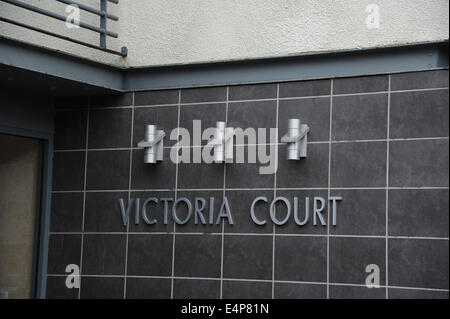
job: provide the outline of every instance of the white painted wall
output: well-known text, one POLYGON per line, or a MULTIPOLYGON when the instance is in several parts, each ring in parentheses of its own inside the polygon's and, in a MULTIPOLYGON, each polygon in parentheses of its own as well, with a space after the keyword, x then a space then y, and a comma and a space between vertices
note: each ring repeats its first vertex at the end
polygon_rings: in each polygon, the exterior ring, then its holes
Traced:
MULTIPOLYGON (((119 50, 123 44, 129 48, 129 56, 125 59, 39 35, 4 23, 0 23, 0 34, 47 46, 107 63, 135 66, 173 64, 254 58, 373 47, 442 40, 448 39, 449 27, 449 0, 444 0, 121 0, 119 5, 108 4, 112 12, 120 17, 120 22, 110 22, 112 29, 120 34, 119 39, 110 39, 110 47, 119 50), (376 29, 367 29, 365 7, 372 2, 380 7, 380 27, 376 29)), ((98 37, 90 32, 79 30, 66 30, 63 23, 43 18, 0 2, 0 12, 1 16, 14 17, 35 24, 97 43, 98 37)), ((51 0, 23 0, 43 7, 52 8, 64 14, 64 5, 51 0)), ((82 19, 87 17, 89 22, 98 23, 97 18, 84 13, 82 19)), ((79 0, 85 4, 99 5, 97 0, 79 0)))

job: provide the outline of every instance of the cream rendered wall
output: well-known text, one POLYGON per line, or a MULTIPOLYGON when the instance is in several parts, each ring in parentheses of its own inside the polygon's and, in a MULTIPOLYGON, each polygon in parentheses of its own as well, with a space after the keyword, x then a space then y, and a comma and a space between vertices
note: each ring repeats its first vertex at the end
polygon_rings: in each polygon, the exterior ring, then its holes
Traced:
MULTIPOLYGON (((138 66, 173 64, 255 58, 372 47, 442 40, 448 39, 449 0, 263 0, 120 0, 119 5, 108 4, 112 13, 120 16, 120 22, 110 22, 112 29, 120 34, 119 39, 109 39, 109 47, 119 50, 122 45, 128 46, 129 56, 125 59, 39 35, 4 23, 0 23, 0 34, 51 47, 96 60, 119 65, 138 66), (380 9, 380 28, 368 29, 365 22, 367 15, 365 9, 368 4, 377 4, 380 9)), ((42 26, 97 43, 98 35, 87 31, 66 29, 63 22, 51 21, 0 2, 0 15, 10 17, 19 17, 29 23, 42 26)), ((22 0, 43 7, 52 8, 63 14, 64 5, 51 0, 22 0)), ((82 18, 95 23, 99 19, 83 12, 82 18)), ((98 6, 98 0, 79 0, 84 3, 98 6)))

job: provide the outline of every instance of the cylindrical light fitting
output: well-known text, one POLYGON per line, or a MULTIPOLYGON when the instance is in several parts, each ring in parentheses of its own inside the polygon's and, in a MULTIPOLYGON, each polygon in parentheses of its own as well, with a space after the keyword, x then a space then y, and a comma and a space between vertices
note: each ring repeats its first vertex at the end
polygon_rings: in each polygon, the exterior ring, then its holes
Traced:
MULTIPOLYGON (((301 121, 298 119, 289 119, 288 122, 288 134, 287 132, 288 137, 295 137, 299 135, 301 125, 301 121)), ((289 143, 287 147, 287 159, 290 160, 298 160, 299 156, 300 146, 300 141, 298 141, 294 143, 289 143)))
MULTIPOLYGON (((155 144, 155 146, 147 148, 145 148, 144 153, 144 163, 149 163, 151 164, 156 163, 157 159, 156 154, 156 150, 157 146, 155 144)), ((144 141, 147 142, 151 142, 155 140, 157 136, 157 126, 155 125, 146 125, 145 130, 144 141)))
MULTIPOLYGON (((214 147, 214 162, 219 163, 223 163, 225 160, 225 147, 224 143, 222 143, 214 147)), ((215 139, 219 141, 223 141, 225 137, 225 131, 226 123, 224 122, 216 122, 216 132, 215 139)))

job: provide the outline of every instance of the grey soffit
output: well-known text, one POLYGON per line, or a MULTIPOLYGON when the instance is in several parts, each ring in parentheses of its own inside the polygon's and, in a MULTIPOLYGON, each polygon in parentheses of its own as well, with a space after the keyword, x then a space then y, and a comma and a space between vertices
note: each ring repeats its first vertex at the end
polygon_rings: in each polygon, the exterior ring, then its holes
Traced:
POLYGON ((402 72, 443 68, 448 68, 448 41, 358 50, 331 52, 316 54, 234 61, 132 68, 123 68, 104 64, 4 37, 0 37, 0 71, 10 76, 1 78, 0 86, 23 88, 24 86, 33 87, 37 85, 47 94, 59 96, 70 95, 91 95, 144 90, 246 84, 255 83, 288 81, 402 72))
POLYGON ((19 89, 42 89, 42 94, 57 95, 74 95, 74 92, 81 93, 75 95, 84 95, 101 94, 119 92, 123 91, 123 75, 121 69, 104 64, 91 61, 71 55, 22 42, 4 37, 0 37, 0 70, 2 74, 0 85, 10 88, 15 87, 19 89))

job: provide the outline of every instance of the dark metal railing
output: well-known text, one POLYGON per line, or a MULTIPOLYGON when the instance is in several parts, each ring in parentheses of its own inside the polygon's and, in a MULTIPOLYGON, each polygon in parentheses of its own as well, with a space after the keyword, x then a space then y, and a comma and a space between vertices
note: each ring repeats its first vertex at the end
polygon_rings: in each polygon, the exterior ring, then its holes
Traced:
MULTIPOLYGON (((100 18, 100 23, 99 27, 80 21, 76 24, 80 27, 100 34, 99 45, 92 44, 37 27, 29 25, 25 23, 4 17, 0 17, 0 21, 8 23, 25 28, 51 36, 92 48, 100 50, 105 52, 122 56, 126 56, 128 52, 126 47, 122 47, 120 51, 109 49, 106 47, 107 37, 118 38, 118 34, 107 29, 107 19, 118 21, 119 18, 107 12, 107 1, 117 5, 120 0, 100 0, 100 10, 85 5, 76 1, 68 0, 54 0, 65 4, 77 6, 80 9, 99 16, 100 18)), ((66 16, 17 0, 0 0, 9 4, 53 18, 61 21, 68 22, 68 20, 66 16)))

